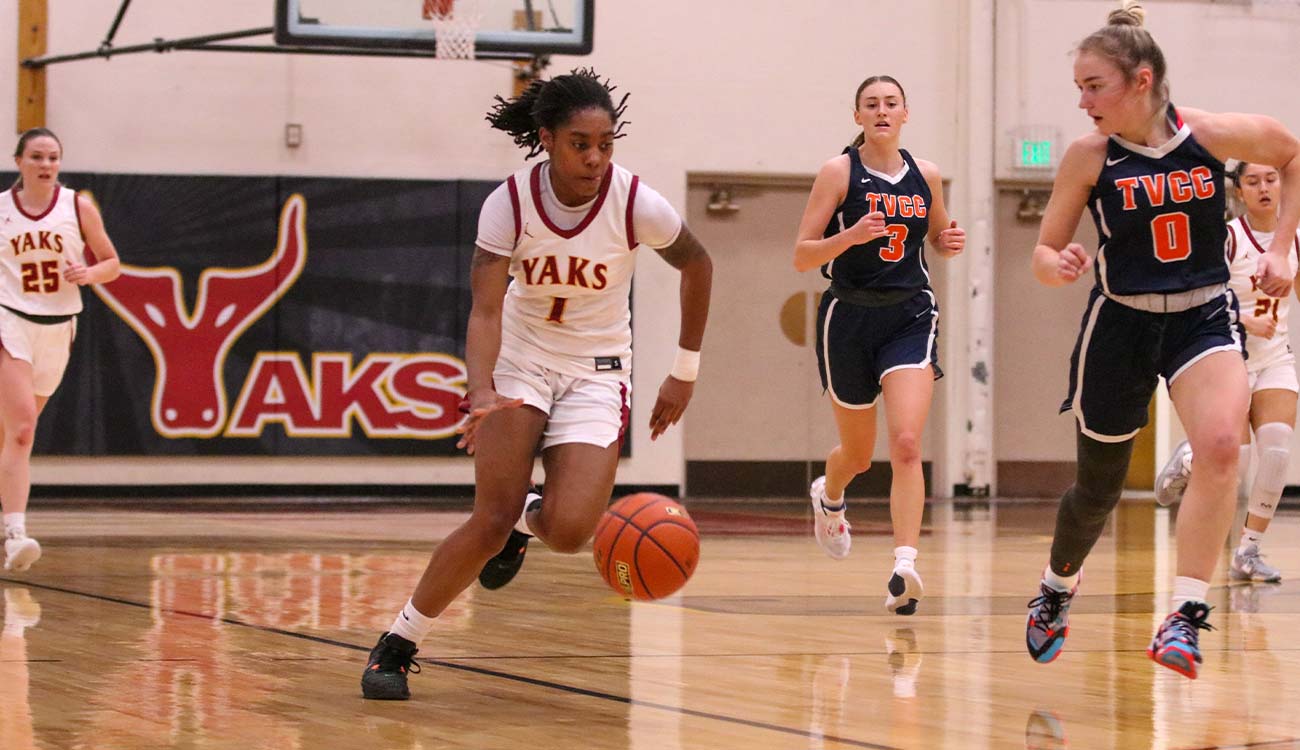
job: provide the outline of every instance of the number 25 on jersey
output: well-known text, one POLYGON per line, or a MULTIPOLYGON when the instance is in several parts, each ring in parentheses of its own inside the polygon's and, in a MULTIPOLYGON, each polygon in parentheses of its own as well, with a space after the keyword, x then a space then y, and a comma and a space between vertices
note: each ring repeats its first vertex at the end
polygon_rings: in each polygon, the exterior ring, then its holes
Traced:
POLYGON ((24 293, 54 293, 60 289, 59 263, 56 259, 38 262, 28 262, 20 264, 22 287, 24 293))

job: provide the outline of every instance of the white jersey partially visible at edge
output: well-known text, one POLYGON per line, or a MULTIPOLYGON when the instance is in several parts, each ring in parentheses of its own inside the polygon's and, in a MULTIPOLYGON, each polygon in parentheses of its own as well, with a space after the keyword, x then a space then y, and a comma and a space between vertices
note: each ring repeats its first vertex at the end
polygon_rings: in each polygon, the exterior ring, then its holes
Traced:
MULTIPOLYGON (((1275 334, 1269 339, 1247 334, 1246 342, 1248 371, 1254 372, 1275 362, 1289 352, 1288 321, 1291 298, 1272 298, 1256 287, 1255 276, 1260 255, 1267 250, 1273 238, 1273 232, 1263 232, 1251 229, 1244 214, 1228 223, 1229 234, 1230 286, 1239 299, 1241 315, 1275 316, 1277 324, 1275 334)), ((1288 255, 1290 277, 1295 278, 1300 261, 1297 257, 1297 242, 1293 242, 1288 255)))
POLYGON ((626 375, 631 367, 630 291, 637 249, 642 243, 662 248, 674 242, 681 228, 681 217, 657 194, 640 185, 638 177, 613 163, 596 199, 581 207, 563 207, 551 193, 548 161, 521 168, 486 200, 480 218, 477 245, 485 250, 510 257, 510 281, 502 312, 502 352, 545 365, 554 371, 577 376, 626 375), (620 370, 598 369, 597 359, 619 358, 620 370))
POLYGON ((11 188, 0 193, 0 253, 4 257, 0 267, 0 305, 34 315, 67 315, 79 313, 83 308, 79 286, 65 281, 62 275, 68 260, 84 263, 84 244, 76 202, 76 191, 56 185, 54 197, 48 206, 24 206, 11 188))

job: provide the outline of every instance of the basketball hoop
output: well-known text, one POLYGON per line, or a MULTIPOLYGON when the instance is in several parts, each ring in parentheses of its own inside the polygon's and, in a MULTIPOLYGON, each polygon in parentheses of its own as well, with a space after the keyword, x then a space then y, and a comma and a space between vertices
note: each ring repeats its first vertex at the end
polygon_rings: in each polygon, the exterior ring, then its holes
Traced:
POLYGON ((476 37, 482 18, 477 0, 423 0, 422 18, 431 21, 435 36, 435 59, 467 60, 475 58, 476 37))

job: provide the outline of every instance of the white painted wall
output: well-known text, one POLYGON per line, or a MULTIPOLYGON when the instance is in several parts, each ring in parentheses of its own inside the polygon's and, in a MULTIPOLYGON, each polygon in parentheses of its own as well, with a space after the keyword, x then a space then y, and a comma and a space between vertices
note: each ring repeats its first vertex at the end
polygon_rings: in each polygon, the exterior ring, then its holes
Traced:
MULTIPOLYGON (((555 58, 551 73, 591 64, 630 93, 628 138, 619 142, 617 159, 639 173, 685 213, 687 171, 811 174, 852 135, 851 94, 861 78, 877 72, 898 76, 907 88, 911 113, 905 145, 955 176, 966 161, 963 115, 958 109, 964 0, 806 0, 797 4, 772 0, 662 0, 652 5, 604 0, 598 3, 594 54, 585 58, 555 58)), ((507 137, 488 128, 482 118, 494 95, 510 93, 508 64, 174 52, 69 63, 49 68, 48 124, 65 139, 68 169, 96 171, 500 179, 519 164, 520 154, 507 137), (304 146, 292 151, 281 145, 286 121, 304 125, 304 146)), ((1148 24, 1169 56, 1174 102, 1210 109, 1268 112, 1300 131, 1300 98, 1279 95, 1278 83, 1300 68, 1300 15, 1263 2, 1228 4, 1189 0, 1151 0, 1148 24)), ((1011 129, 1039 123, 1060 130, 1063 144, 1089 126, 1076 107, 1069 50, 1104 19, 1112 0, 997 0, 996 96, 991 103, 999 177, 1019 176, 1007 169, 1011 129)), ((469 482, 471 463, 462 459, 261 460, 184 461, 152 459, 102 461, 38 460, 36 482, 192 481, 469 482)), ((677 275, 651 253, 645 253, 637 276, 635 319, 663 323, 637 327, 636 453, 619 471, 622 483, 675 483, 682 477, 683 449, 679 430, 651 444, 644 423, 675 346, 677 275)), ((271 0, 134 0, 117 44, 271 25, 271 0)), ((99 45, 119 4, 102 0, 51 1, 50 54, 89 50, 99 45)), ((0 0, 0 121, 14 123, 17 0, 0 0)), ((993 430, 1069 430, 1054 416, 1032 417, 1001 408, 993 430)), ((1024 314, 1061 317, 1065 336, 1073 336, 1079 311, 1058 303, 1024 314)), ((1071 460, 1072 452, 1064 440, 1059 455, 998 454, 999 460, 1071 460)), ((945 335, 959 346, 959 311, 948 307, 945 335)), ((1063 363, 1044 364, 1044 378, 1063 381, 1063 363)), ((953 182, 952 206, 962 206, 969 186, 953 182)), ((945 414, 950 429, 963 429, 962 413, 945 414)), ((1017 332, 998 330, 997 341, 1008 341, 1017 332)), ((996 244, 997 253, 1029 251, 996 244)))
MULTIPOLYGON (((598 2, 595 51, 589 58, 555 58, 551 73, 591 64, 630 93, 628 138, 619 142, 617 160, 635 170, 684 212, 687 171, 813 172, 853 135, 852 95, 861 78, 872 73, 893 73, 907 86, 913 116, 907 146, 941 165, 954 163, 953 103, 956 72, 949 55, 958 31, 950 0, 872 2, 869 14, 838 0, 813 0, 793 5, 769 0, 706 3, 669 0, 654 5, 598 2)), ((69 63, 50 67, 47 123, 65 141, 67 169, 110 172, 328 175, 500 179, 517 167, 521 154, 504 134, 490 130, 482 118, 496 94, 510 94, 511 70, 507 64, 175 52, 69 63), (294 151, 281 145, 286 121, 304 125, 304 146, 294 151)), ((42 482, 470 482, 470 462, 460 459, 327 461, 291 460, 188 461, 39 459, 33 479, 42 482)), ((663 323, 637 326, 638 367, 634 385, 635 455, 620 468, 619 481, 628 483, 678 483, 683 473, 682 433, 674 430, 651 445, 645 425, 656 391, 675 351, 677 274, 652 253, 643 254, 637 278, 634 319, 663 323)), ((271 0, 229 0, 217 4, 177 0, 135 0, 117 37, 117 45, 271 25, 271 0)), ((104 37, 119 3, 98 0, 60 0, 50 3, 49 54, 93 50, 104 37)), ((0 121, 15 122, 15 0, 0 0, 0 121)))

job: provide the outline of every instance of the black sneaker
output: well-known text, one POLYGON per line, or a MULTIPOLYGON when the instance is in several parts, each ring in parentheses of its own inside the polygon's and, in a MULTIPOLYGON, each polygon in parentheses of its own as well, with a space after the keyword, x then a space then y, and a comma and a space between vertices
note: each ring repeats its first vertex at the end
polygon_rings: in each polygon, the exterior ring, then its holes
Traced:
MULTIPOLYGON (((515 577, 523 563, 531 535, 512 529, 504 547, 485 564, 478 577, 480 583, 485 589, 494 590, 504 587, 515 577)), ((529 489, 525 502, 525 514, 539 504, 542 498, 540 486, 529 489)))
POLYGON ((408 700, 410 693, 407 682, 408 670, 417 673, 421 671, 420 666, 414 657, 418 650, 415 644, 393 633, 384 633, 370 653, 368 663, 361 680, 363 698, 375 700, 408 700))

